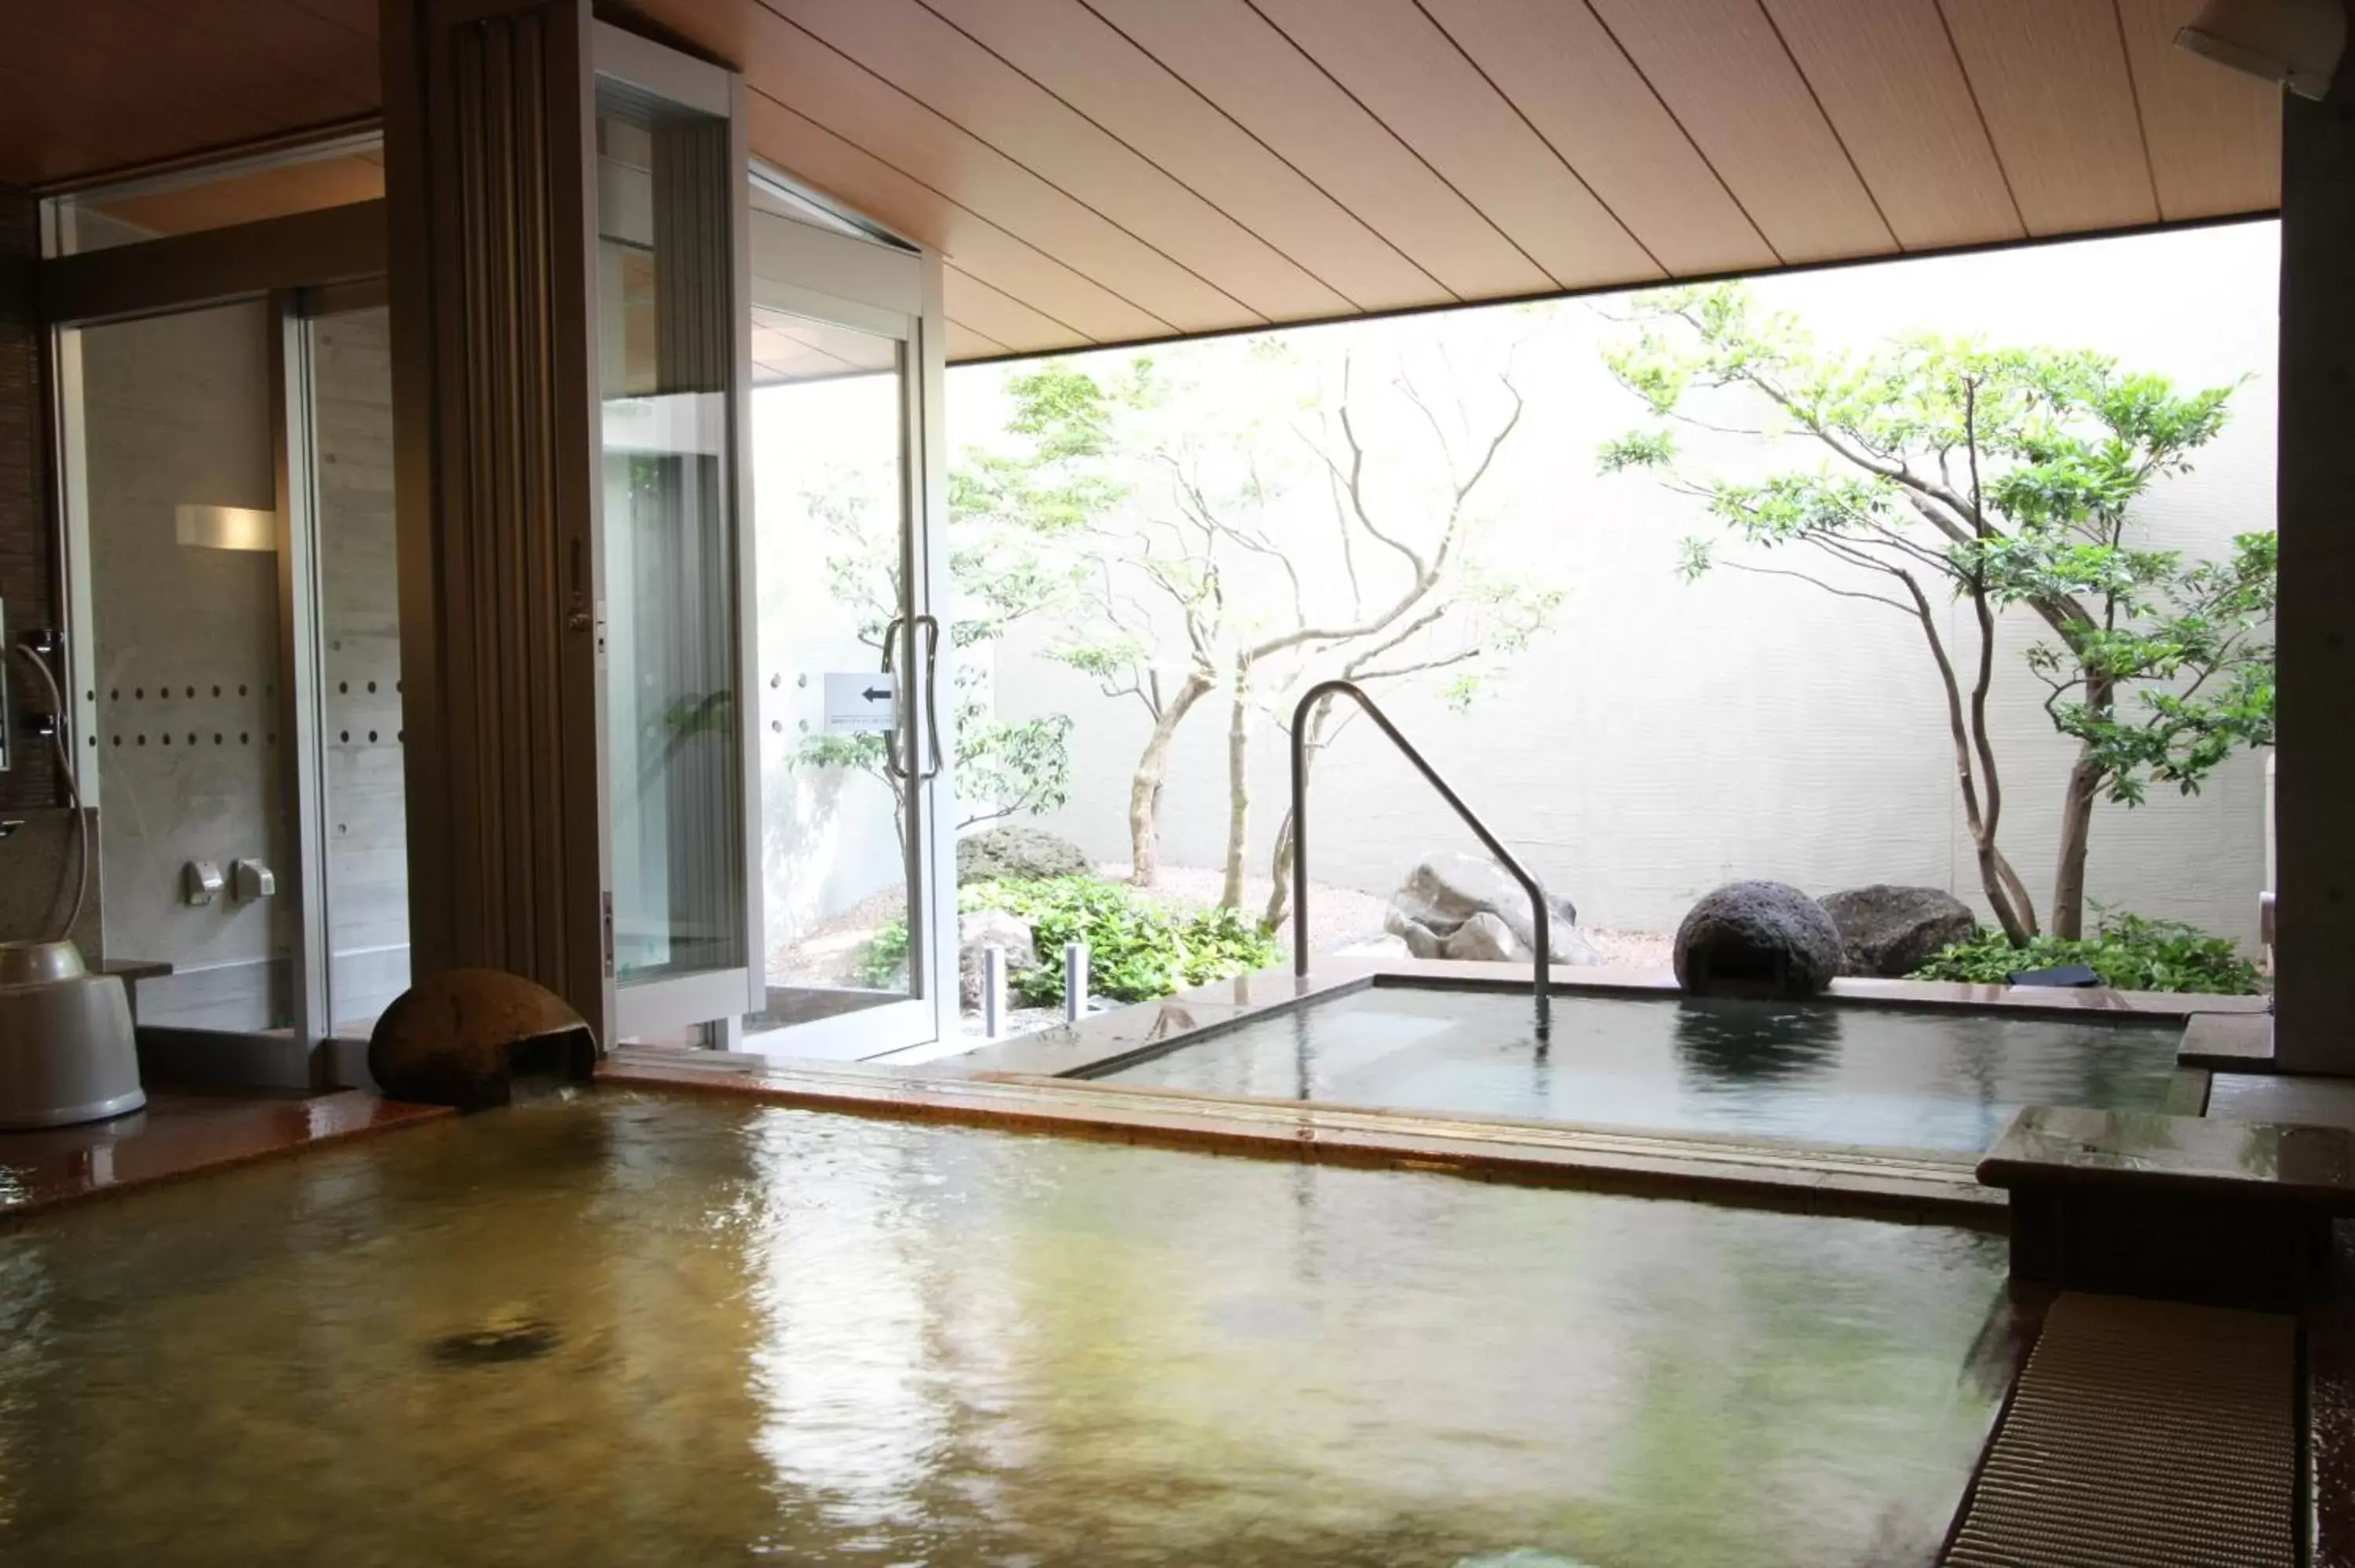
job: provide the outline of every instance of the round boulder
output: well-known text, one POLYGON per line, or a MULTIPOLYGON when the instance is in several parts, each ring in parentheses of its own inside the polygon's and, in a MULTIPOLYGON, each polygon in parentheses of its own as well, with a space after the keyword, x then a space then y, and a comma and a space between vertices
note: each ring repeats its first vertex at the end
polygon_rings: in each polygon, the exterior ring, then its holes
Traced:
POLYGON ((1923 966, 1948 946, 1971 939, 1978 930, 1977 919, 1969 906, 1945 891, 1933 887, 1875 885, 1832 893, 1820 902, 1838 930, 1849 974, 1901 979, 1923 966))
POLYGON ((1673 965, 1679 985, 1689 993, 1710 995, 1804 997, 1817 994, 1839 970, 1842 954, 1838 929, 1821 906, 1794 886, 1771 881, 1741 881, 1721 886, 1698 900, 1680 923, 1674 940, 1673 965))
POLYGON ((1078 844, 1039 829, 1001 824, 960 839, 955 849, 958 885, 996 881, 1028 881, 1090 874, 1093 866, 1078 844))
POLYGON ((380 1016, 370 1036, 368 1062, 380 1093, 388 1098, 472 1109, 507 1104, 517 1077, 581 1081, 591 1076, 599 1053, 593 1033, 585 1022, 557 995, 523 978, 489 969, 464 969, 433 975, 402 993, 380 1016))

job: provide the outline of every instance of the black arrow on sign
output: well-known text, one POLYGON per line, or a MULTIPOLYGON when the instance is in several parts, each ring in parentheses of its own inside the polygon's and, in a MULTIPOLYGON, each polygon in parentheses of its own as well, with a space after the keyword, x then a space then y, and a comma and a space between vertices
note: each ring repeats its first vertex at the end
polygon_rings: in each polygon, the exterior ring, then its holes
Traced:
POLYGON ((879 689, 870 687, 860 693, 864 699, 871 703, 889 699, 894 694, 890 689, 879 689))

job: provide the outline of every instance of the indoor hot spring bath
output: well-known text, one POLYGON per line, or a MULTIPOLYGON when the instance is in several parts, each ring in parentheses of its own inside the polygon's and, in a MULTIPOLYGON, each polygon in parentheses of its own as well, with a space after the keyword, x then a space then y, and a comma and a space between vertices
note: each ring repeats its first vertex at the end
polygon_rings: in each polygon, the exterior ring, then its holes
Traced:
POLYGON ((0 1561, 54 1568, 458 1563, 702 1564, 765 1559, 848 1563, 1617 1564, 1804 1568, 1930 1562, 1962 1495, 2019 1353, 1999 1236, 1976 1230, 1513 1185, 879 1119, 608 1087, 419 1127, 364 1143, 16 1220, 0 1231, 0 1561))

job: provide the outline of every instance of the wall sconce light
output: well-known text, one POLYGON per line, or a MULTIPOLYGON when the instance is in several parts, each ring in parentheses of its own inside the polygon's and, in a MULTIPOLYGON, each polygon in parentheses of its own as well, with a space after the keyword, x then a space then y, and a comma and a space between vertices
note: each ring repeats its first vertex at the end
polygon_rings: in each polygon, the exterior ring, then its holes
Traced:
POLYGON ((2209 0, 2194 20, 2176 34, 2177 46, 2238 71, 2272 82, 2309 100, 2320 101, 2329 92, 2345 41, 2348 20, 2340 0, 2209 0))
POLYGON ((278 518, 274 511, 237 507, 183 503, 175 508, 176 541, 185 546, 244 551, 276 552, 278 540, 278 518))

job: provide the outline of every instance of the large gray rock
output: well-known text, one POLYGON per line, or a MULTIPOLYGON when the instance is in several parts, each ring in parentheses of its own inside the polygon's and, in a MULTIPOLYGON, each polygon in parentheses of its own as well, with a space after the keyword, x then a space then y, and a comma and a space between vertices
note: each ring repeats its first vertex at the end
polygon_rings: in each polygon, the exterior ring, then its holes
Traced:
MULTIPOLYGON (((1518 883, 1498 864, 1483 857, 1456 853, 1428 857, 1415 866, 1394 895, 1385 916, 1385 930, 1403 940, 1410 953, 1416 958, 1470 958, 1527 962, 1532 956, 1534 928, 1529 900, 1518 883)), ((1551 959, 1555 965, 1599 965, 1606 959, 1575 927, 1576 910, 1567 898, 1550 897, 1551 959)))
POLYGON ((1442 945, 1445 958, 1476 961, 1505 961, 1528 959, 1529 955, 1506 922, 1497 914, 1483 910, 1465 920, 1442 945))
POLYGON ((1035 967, 1039 960, 1033 927, 1015 915, 1002 910, 980 910, 961 914, 959 924, 959 969, 961 1002, 966 1011, 979 1011, 983 1004, 982 951, 994 946, 1004 949, 1006 973, 1009 985, 1016 970, 1035 967))
POLYGON ((1838 929, 1822 906, 1796 887, 1770 881, 1741 881, 1721 886, 1698 900, 1680 923, 1674 940, 1673 965, 1681 988, 1698 994, 1805 997, 1818 993, 1839 971, 1843 954, 1838 929))
POLYGON ((1978 929, 1977 918, 1967 906, 1945 891, 1933 887, 1875 885, 1832 893, 1820 901, 1823 908, 1831 916, 1842 941, 1848 973, 1898 978, 1910 974, 1951 945, 1972 938, 1978 929))
POLYGON ((1071 842, 1039 829, 1004 824, 964 837, 955 845, 958 885, 994 881, 1033 880, 1089 874, 1093 868, 1085 853, 1071 842))

